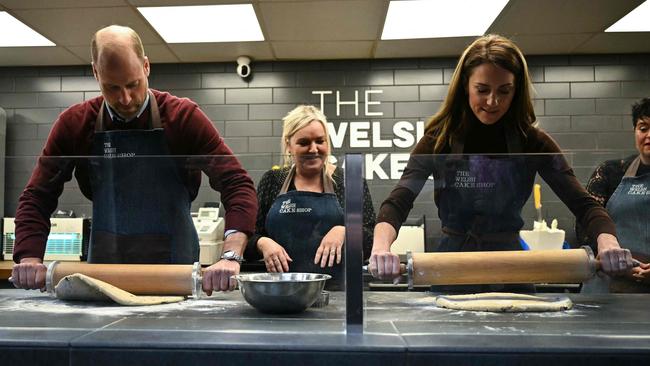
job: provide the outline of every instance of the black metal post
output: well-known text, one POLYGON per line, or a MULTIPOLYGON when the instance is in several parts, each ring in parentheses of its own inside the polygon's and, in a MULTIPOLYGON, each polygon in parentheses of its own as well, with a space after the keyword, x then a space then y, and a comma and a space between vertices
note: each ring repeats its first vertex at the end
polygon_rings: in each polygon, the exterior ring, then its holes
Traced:
POLYGON ((363 292, 362 269, 363 260, 362 251, 363 232, 362 228, 363 220, 363 154, 348 154, 345 158, 345 225, 346 229, 345 244, 345 277, 346 299, 346 333, 351 334, 363 334, 363 292))

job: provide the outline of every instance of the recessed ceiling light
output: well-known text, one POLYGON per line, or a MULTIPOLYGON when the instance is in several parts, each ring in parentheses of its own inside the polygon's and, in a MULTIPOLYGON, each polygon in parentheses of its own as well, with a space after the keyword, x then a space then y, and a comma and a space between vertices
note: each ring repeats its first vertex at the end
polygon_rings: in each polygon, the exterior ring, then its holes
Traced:
POLYGON ((454 37, 475 36, 483 35, 508 2, 508 0, 413 0, 409 1, 390 1, 381 40, 454 37))
POLYGON ((138 7, 138 9, 147 20, 151 24, 167 43, 188 43, 221 42, 263 41, 264 38, 252 4, 238 4, 234 5, 179 6, 159 7, 138 7))
POLYGON ((646 1, 605 30, 605 32, 646 32, 650 31, 650 1, 646 1))
POLYGON ((0 47, 20 47, 43 46, 56 46, 56 45, 5 11, 0 11, 0 29, 3 29, 0 33, 0 47))

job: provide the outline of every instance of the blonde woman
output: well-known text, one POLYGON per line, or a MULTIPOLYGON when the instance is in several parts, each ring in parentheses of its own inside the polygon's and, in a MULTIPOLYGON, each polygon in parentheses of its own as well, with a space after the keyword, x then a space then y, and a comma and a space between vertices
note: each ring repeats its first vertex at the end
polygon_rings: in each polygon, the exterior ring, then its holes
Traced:
MULTIPOLYGON (((344 220, 344 188, 343 171, 328 162, 331 152, 326 116, 314 106, 302 105, 289 112, 283 119, 282 149, 284 163, 282 168, 269 170, 260 180, 257 191, 259 207, 255 234, 249 241, 247 255, 249 259, 263 257, 267 272, 307 272, 332 274, 334 284, 341 284, 342 274, 341 263, 345 233, 344 220)), ((369 256, 375 219, 373 206, 368 189, 364 181, 364 259, 369 256)))
MULTIPOLYGON (((520 250, 518 233, 523 225, 521 210, 531 193, 535 175, 539 174, 575 215, 598 244, 598 254, 604 271, 610 274, 619 275, 630 271, 633 263, 629 250, 620 247, 616 237, 614 224, 606 212, 582 187, 553 139, 534 125, 536 119, 531 98, 531 85, 525 58, 517 46, 507 38, 496 35, 486 35, 475 40, 463 53, 456 67, 445 102, 427 124, 424 135, 415 148, 400 181, 382 205, 378 216, 369 268, 374 276, 384 279, 392 279, 399 276, 399 258, 390 252, 390 247, 428 177, 433 174, 436 181, 434 196, 442 226, 442 236, 438 250, 448 252, 471 251, 520 250)), ((501 290, 497 287, 478 290, 501 290)), ((521 286, 527 292, 530 286, 521 286)))

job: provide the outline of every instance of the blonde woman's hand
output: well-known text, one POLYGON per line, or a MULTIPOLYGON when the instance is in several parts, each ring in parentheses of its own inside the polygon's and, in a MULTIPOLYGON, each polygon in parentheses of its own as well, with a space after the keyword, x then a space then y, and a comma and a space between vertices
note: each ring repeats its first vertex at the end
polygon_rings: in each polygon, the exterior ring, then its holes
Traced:
POLYGON ((345 226, 335 226, 324 236, 319 247, 316 252, 314 259, 314 264, 320 264, 320 268, 333 267, 334 263, 339 264, 341 263, 342 255, 342 248, 345 237, 345 226))
POLYGON ((265 265, 268 272, 278 272, 280 273, 289 271, 289 263, 293 261, 291 258, 282 246, 273 240, 267 237, 263 237, 258 240, 257 246, 263 256, 265 265))
POLYGON ((650 283, 650 264, 644 263, 640 263, 639 267, 637 267, 633 268, 632 272, 632 276, 637 282, 650 283))

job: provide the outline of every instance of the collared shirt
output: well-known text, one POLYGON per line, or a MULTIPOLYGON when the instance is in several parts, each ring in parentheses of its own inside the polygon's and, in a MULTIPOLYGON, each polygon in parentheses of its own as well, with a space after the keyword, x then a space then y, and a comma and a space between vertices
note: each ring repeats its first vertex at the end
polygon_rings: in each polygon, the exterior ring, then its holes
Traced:
POLYGON ((104 103, 109 114, 111 118, 111 120, 117 123, 128 123, 140 117, 143 112, 145 111, 149 104, 150 96, 149 92, 147 91, 145 100, 137 114, 128 120, 119 115, 116 111, 113 111, 112 107, 104 99, 104 103))

